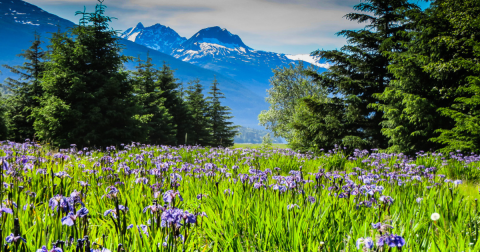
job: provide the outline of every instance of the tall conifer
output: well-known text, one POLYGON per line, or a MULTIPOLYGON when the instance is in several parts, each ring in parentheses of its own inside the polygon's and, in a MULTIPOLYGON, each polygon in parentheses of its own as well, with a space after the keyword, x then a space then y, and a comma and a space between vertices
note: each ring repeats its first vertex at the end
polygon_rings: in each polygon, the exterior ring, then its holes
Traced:
POLYGON ((226 106, 222 106, 220 100, 225 98, 224 94, 220 91, 218 82, 216 78, 215 78, 210 88, 209 97, 206 98, 209 104, 208 117, 210 118, 211 132, 211 145, 215 147, 220 146, 233 146, 234 142, 234 137, 237 132, 237 126, 233 126, 233 122, 228 121, 234 117, 230 115, 230 108, 226 106))
POLYGON ((81 12, 76 13, 83 16, 79 25, 70 29, 69 34, 63 33, 56 33, 52 35, 50 50, 48 56, 49 60, 46 64, 42 85, 44 92, 39 109, 34 110, 35 120, 34 126, 39 136, 43 139, 62 146, 74 143, 79 146, 88 145, 104 146, 129 142, 138 139, 139 132, 135 126, 137 122, 133 117, 136 112, 133 96, 133 88, 127 72, 123 70, 123 64, 130 59, 120 54, 121 48, 116 32, 109 28, 110 17, 104 15, 105 7, 100 0, 93 13, 81 12))
POLYGON ((33 110, 39 107, 39 103, 38 99, 42 96, 43 92, 40 82, 45 68, 45 53, 41 47, 40 35, 35 32, 31 47, 18 56, 25 60, 24 65, 16 66, 2 65, 13 73, 19 75, 19 79, 7 78, 4 86, 10 93, 5 102, 5 115, 8 119, 9 136, 9 140, 18 141, 23 141, 27 138, 31 139, 35 138, 35 133, 33 125, 34 119, 32 115, 33 110))
POLYGON ((208 113, 208 104, 203 94, 203 87, 198 79, 190 82, 187 91, 186 104, 189 112, 191 129, 188 133, 187 144, 191 145, 194 144, 194 145, 198 144, 203 146, 210 145, 211 141, 211 130, 210 119, 207 117, 208 113))
POLYGON ((145 62, 138 58, 138 64, 136 67, 137 70, 133 73, 135 86, 135 96, 137 103, 141 108, 140 117, 141 125, 143 126, 142 130, 145 134, 141 141, 156 144, 160 144, 171 145, 175 144, 175 126, 173 123, 173 118, 165 107, 165 103, 167 99, 163 95, 165 91, 162 90, 162 83, 163 73, 154 68, 151 57, 147 53, 147 58, 145 62))

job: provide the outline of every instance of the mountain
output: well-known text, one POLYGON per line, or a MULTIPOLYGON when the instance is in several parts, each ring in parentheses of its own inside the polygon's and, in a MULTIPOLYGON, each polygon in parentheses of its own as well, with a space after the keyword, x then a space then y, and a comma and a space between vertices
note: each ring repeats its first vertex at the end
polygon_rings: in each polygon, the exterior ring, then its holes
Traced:
MULTIPOLYGON (((225 105, 230 107, 234 116, 233 122, 238 125, 259 128, 257 117, 260 111, 267 108, 263 97, 256 94, 237 81, 220 73, 191 64, 173 57, 160 51, 153 50, 148 47, 132 42, 126 39, 121 39, 120 43, 124 45, 123 54, 130 56, 145 58, 147 53, 152 57, 152 62, 160 68, 165 61, 172 69, 175 69, 175 76, 184 84, 196 78, 200 79, 202 84, 207 90, 215 76, 220 84, 220 88, 227 98, 223 101, 225 105)), ((2 34, 2 39, 0 39, 0 64, 19 65, 23 63, 22 59, 16 56, 29 47, 34 37, 34 32, 40 33, 42 41, 47 42, 51 32, 64 31, 68 28, 74 26, 74 23, 47 12, 36 6, 21 0, 0 0, 0 14, 5 13, 0 16, 0 34, 2 34)), ((0 67, 2 74, 0 77, 0 82, 7 77, 17 78, 19 76, 14 75, 4 68, 0 67)), ((168 29, 159 27, 159 34, 167 34, 168 29)), ((127 69, 134 69, 135 63, 131 62, 126 65, 127 69)), ((148 37, 148 31, 141 36, 137 34, 137 38, 148 37)), ((139 25, 138 28, 144 30, 145 28, 139 25)), ((168 40, 174 46, 173 40, 168 40)), ((46 43, 41 47, 46 49, 46 43)), ((132 36, 135 32, 130 30, 132 36)), ((176 34, 171 33, 173 37, 176 34)))
POLYGON ((142 23, 138 23, 135 27, 127 29, 122 35, 121 37, 128 40, 148 47, 154 50, 162 52, 167 54, 171 54, 173 49, 178 47, 188 39, 180 36, 172 29, 166 26, 158 24, 145 28, 142 23))
MULTIPOLYGON (((306 62, 306 65, 312 64, 319 67, 319 71, 324 71, 328 68, 328 64, 308 55, 287 55, 278 53, 255 50, 245 45, 239 36, 217 26, 203 29, 196 33, 189 39, 178 45, 178 44, 166 43, 160 38, 164 37, 161 31, 167 29, 160 29, 159 24, 149 27, 136 27, 128 29, 121 37, 156 50, 155 48, 162 48, 162 52, 166 52, 170 51, 172 56, 183 61, 191 63, 204 68, 213 70, 238 81, 258 95, 264 97, 266 96, 266 91, 269 87, 269 79, 273 76, 272 69, 293 63, 294 65, 299 60, 306 62), (140 35, 144 31, 156 32, 157 36, 150 35, 148 40, 146 37, 131 36, 134 29, 140 35), (154 29, 151 27, 158 27, 154 29)), ((177 35, 176 41, 180 41, 181 36, 177 35)), ((170 36, 165 35, 165 37, 170 38, 170 36)), ((168 28, 170 33, 171 28, 168 28)))

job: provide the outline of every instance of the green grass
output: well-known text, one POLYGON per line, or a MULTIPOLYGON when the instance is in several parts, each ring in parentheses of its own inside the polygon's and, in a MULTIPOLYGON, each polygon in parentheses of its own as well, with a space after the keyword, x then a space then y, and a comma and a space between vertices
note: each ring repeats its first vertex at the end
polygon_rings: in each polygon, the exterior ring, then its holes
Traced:
MULTIPOLYGON (((477 198, 478 193, 477 172, 478 161, 466 163, 447 157, 447 162, 433 155, 412 159, 384 154, 369 154, 352 159, 341 152, 313 156, 280 149, 237 148, 225 149, 189 147, 185 149, 128 145, 126 150, 105 152, 93 151, 88 155, 76 152, 49 152, 39 147, 25 148, 21 145, 2 145, 0 153, 8 163, 0 182, 9 186, 1 190, 2 205, 13 210, 13 214, 1 213, 2 245, 9 233, 18 233, 28 241, 8 244, 4 251, 35 251, 45 244, 50 249, 55 241, 68 241, 63 247, 64 251, 77 251, 78 241, 88 235, 91 246, 95 248, 105 247, 114 252, 121 243, 124 251, 358 251, 355 243, 359 238, 370 237, 377 241, 386 232, 404 237, 405 241, 404 249, 384 247, 384 251, 479 251, 478 234, 480 219, 477 198), (48 201, 56 195, 70 196, 75 190, 81 193, 81 199, 90 213, 84 218, 77 218, 74 226, 61 225, 66 213, 50 209, 48 201), (181 209, 197 215, 196 225, 181 221, 182 226, 160 225, 163 210, 153 213, 143 208, 156 203, 171 209, 181 209), (167 190, 178 190, 183 199, 168 203, 162 197, 167 190), (119 211, 116 219, 103 214, 109 209, 118 209, 120 204, 127 206, 129 211, 119 211), (451 179, 463 179, 464 183, 457 185, 445 182, 438 174, 444 174, 451 179), (383 232, 373 229, 371 224, 380 222, 385 226, 383 232), (434 223, 429 217, 435 212, 440 214, 440 219, 434 223), (285 192, 275 191, 273 185, 289 187, 285 192), (136 227, 145 224, 148 237, 136 227), (54 174, 65 171, 70 177, 61 178, 54 174), (355 182, 354 190, 349 193, 345 186, 355 182), (394 202, 381 201, 381 195, 391 197, 394 202), (118 193, 107 196, 113 186, 118 189, 118 193), (83 188, 78 181, 87 181, 91 185, 83 188), (173 174, 179 174, 183 179, 175 182, 173 174), (15 218, 19 218, 19 226, 15 226, 15 218), (271 174, 256 171, 267 171, 271 169, 271 174), (375 190, 371 196, 367 190, 375 190), (14 207, 11 202, 15 202, 19 208, 14 207), (134 228, 126 229, 131 223, 134 228), (200 193, 206 197, 197 198, 200 193), (316 202, 310 203, 311 196, 316 202)), ((76 204, 75 211, 79 211, 82 205, 76 204)))
MULTIPOLYGON (((255 144, 241 143, 237 143, 235 144, 234 144, 233 148, 247 148, 258 149, 262 148, 262 144, 255 144)), ((270 148, 284 148, 282 149, 288 148, 288 144, 280 144, 276 143, 271 145, 270 148)))

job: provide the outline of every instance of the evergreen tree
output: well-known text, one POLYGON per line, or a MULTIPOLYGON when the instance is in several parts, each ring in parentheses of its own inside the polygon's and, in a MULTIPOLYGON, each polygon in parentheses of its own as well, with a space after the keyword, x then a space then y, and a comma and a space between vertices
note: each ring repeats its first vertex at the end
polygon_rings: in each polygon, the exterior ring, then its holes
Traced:
POLYGON ((187 140, 187 144, 192 145, 192 144, 197 145, 208 146, 211 142, 211 131, 210 118, 207 117, 208 113, 208 104, 203 94, 203 87, 198 79, 197 79, 190 82, 187 90, 186 105, 188 109, 189 115, 191 118, 190 126, 191 124, 191 129, 188 133, 187 140))
POLYGON ((154 68, 154 64, 151 62, 152 60, 147 53, 147 61, 142 61, 139 57, 138 60, 137 71, 133 73, 135 86, 135 97, 137 101, 137 104, 141 106, 141 114, 138 118, 142 121, 143 129, 146 135, 142 138, 143 142, 171 145, 175 144, 175 126, 172 121, 173 117, 168 112, 164 105, 166 98, 162 97, 164 92, 161 88, 162 83, 163 73, 154 68))
POLYGON ((25 50, 17 56, 24 58, 25 62, 19 66, 2 65, 13 73, 19 75, 19 79, 17 80, 8 77, 4 86, 10 93, 5 102, 5 115, 8 120, 9 135, 8 139, 19 142, 24 141, 26 138, 35 139, 35 131, 33 125, 34 119, 32 116, 32 111, 39 107, 39 103, 38 98, 42 96, 43 92, 40 82, 43 75, 44 69, 45 52, 41 48, 40 36, 35 32, 34 39, 29 49, 25 50))
MULTIPOLYGON (((320 101, 316 106, 310 99, 310 108, 326 106, 337 111, 325 113, 325 116, 340 115, 339 121, 344 123, 338 124, 340 132, 336 133, 343 145, 358 148, 387 148, 387 141, 385 136, 381 134, 382 110, 376 110, 373 106, 379 101, 374 97, 374 93, 381 93, 393 77, 386 68, 390 63, 388 57, 384 54, 385 52, 401 50, 400 43, 404 38, 402 32, 408 29, 408 23, 404 22, 406 13, 419 7, 410 3, 406 0, 367 0, 355 6, 354 9, 363 13, 351 13, 346 15, 346 19, 362 23, 367 22, 365 29, 357 30, 343 30, 337 34, 346 37, 348 44, 338 50, 325 51, 321 50, 314 52, 314 56, 319 56, 334 64, 324 74, 316 76, 322 85, 332 94, 343 102, 343 106, 334 101, 328 99, 320 101)), ((321 121, 328 122, 327 118, 317 118, 321 121)))
POLYGON ((233 122, 228 121, 234 117, 230 115, 230 108, 226 106, 222 106, 220 100, 225 98, 224 94, 221 92, 218 86, 219 84, 216 78, 215 78, 210 88, 209 97, 206 98, 209 104, 208 117, 210 118, 211 132, 211 141, 210 145, 215 147, 220 146, 233 146, 234 142, 234 137, 237 132, 237 126, 233 126, 233 122))
POLYGON ((49 61, 45 65, 45 72, 41 83, 44 93, 40 102, 40 108, 34 110, 35 119, 34 126, 40 138, 52 142, 52 144, 64 146, 74 143, 80 146, 90 145, 102 146, 113 145, 136 140, 140 134, 135 126, 139 122, 133 118, 136 111, 133 95, 133 86, 126 71, 123 71, 123 64, 130 59, 120 54, 121 48, 116 32, 109 28, 110 17, 104 15, 105 7, 100 1, 93 13, 77 12, 83 16, 79 25, 69 29, 70 36, 65 33, 53 33, 50 43, 48 57, 49 61))
POLYGON ((5 104, 5 102, 2 96, 4 95, 0 92, 0 140, 4 140, 7 139, 8 132, 6 119, 5 114, 6 109, 5 104))
POLYGON ((164 62, 162 67, 159 73, 159 80, 158 78, 159 89, 163 92, 159 95, 164 101, 164 105, 165 107, 173 118, 173 123, 175 127, 176 139, 172 144, 185 144, 185 135, 191 128, 187 108, 182 98, 183 94, 183 84, 182 87, 176 82, 178 81, 174 76, 174 71, 164 62))
POLYGON ((385 135, 389 137, 392 151, 400 151, 410 153, 420 150, 436 150, 441 148, 445 151, 461 150, 472 151, 480 151, 480 130, 479 97, 478 62, 479 50, 478 27, 479 21, 478 14, 480 10, 478 1, 472 0, 455 1, 451 0, 432 1, 431 7, 422 12, 418 11, 412 13, 407 17, 413 25, 408 35, 408 41, 402 44, 403 50, 388 53, 393 63, 389 68, 396 78, 383 93, 377 96, 386 104, 378 107, 385 112, 385 119, 382 123, 385 135))

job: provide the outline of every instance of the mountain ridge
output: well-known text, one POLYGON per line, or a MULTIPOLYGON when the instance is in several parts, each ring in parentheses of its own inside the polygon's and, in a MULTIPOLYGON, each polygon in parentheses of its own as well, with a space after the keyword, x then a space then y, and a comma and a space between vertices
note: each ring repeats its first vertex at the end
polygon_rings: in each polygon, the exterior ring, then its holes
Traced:
MULTIPOLYGON (((224 92, 227 98, 223 102, 224 105, 229 106, 232 110, 233 117, 233 122, 238 125, 259 128, 257 117, 261 110, 268 108, 260 95, 259 96, 235 80, 220 73, 191 64, 177 59, 168 54, 163 53, 125 39, 121 39, 120 43, 124 45, 123 54, 135 57, 139 56, 144 60, 148 52, 153 62, 160 68, 165 61, 175 72, 175 77, 185 84, 194 79, 199 78, 203 86, 208 89, 215 77, 219 81, 222 92, 224 92)), ((9 18, 4 17, 0 18, 0 33, 5 38, 0 40, 0 64, 19 65, 23 64, 23 59, 16 56, 23 50, 29 48, 34 38, 34 32, 41 34, 41 40, 47 42, 51 32, 55 32, 59 30, 64 31, 68 28, 74 26, 74 23, 42 10, 41 8, 22 0, 9 0, 7 5, 4 1, 0 2, 0 13, 9 13, 9 18), (35 10, 35 14, 28 14, 27 10, 35 10), (32 25, 27 22, 30 22, 37 25, 32 25)), ((18 76, 11 73, 5 68, 0 67, 2 73, 0 81, 7 77, 17 78, 18 76)), ((135 65, 133 61, 125 65, 129 69, 133 70, 135 65)), ((43 44, 41 48, 46 49, 46 44, 43 44)))

